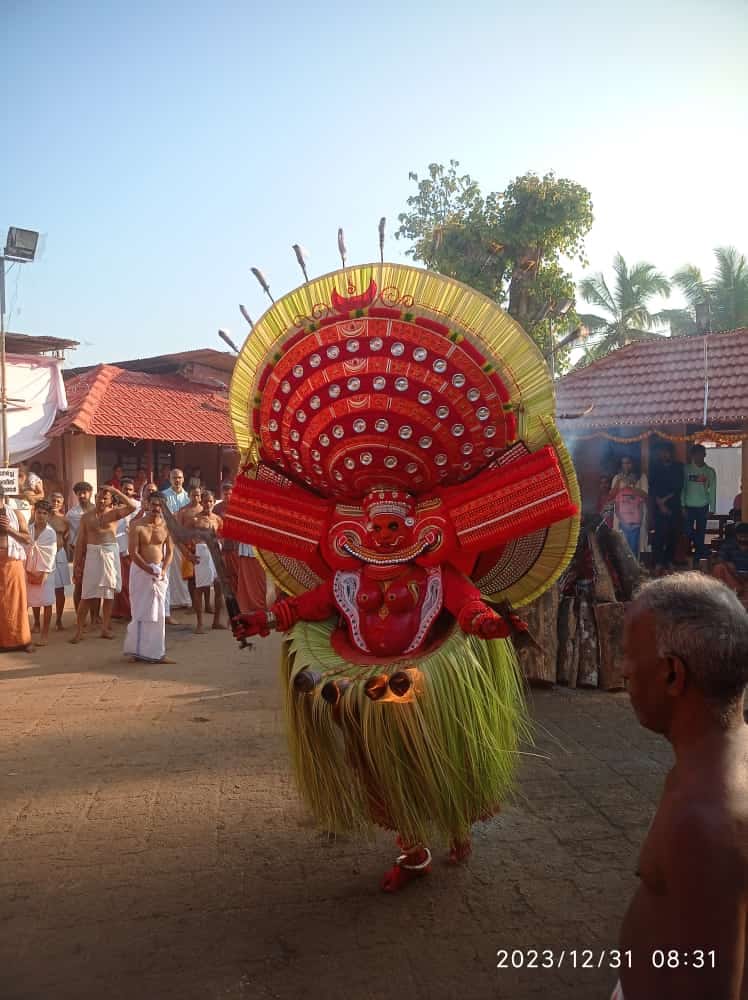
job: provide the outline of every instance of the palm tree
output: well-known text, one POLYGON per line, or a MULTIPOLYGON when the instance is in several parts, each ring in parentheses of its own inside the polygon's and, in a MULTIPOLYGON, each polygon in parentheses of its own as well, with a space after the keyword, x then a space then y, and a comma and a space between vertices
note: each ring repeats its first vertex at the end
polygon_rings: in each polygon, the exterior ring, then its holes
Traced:
POLYGON ((714 252, 717 264, 716 271, 712 279, 707 282, 698 268, 692 265, 685 266, 672 276, 672 281, 682 292, 687 302, 686 309, 668 310, 662 314, 670 323, 672 335, 694 334, 733 329, 748 325, 748 260, 733 247, 718 247, 714 252))
POLYGON ((582 281, 579 287, 581 298, 598 307, 607 315, 579 314, 582 322, 594 338, 594 345, 588 348, 582 363, 597 359, 612 351, 635 341, 649 339, 655 335, 652 328, 663 324, 664 320, 661 313, 653 313, 649 311, 650 300, 657 296, 668 296, 670 292, 670 281, 651 264, 644 262, 635 263, 630 270, 620 252, 614 257, 613 268, 615 280, 612 292, 603 274, 599 273, 582 281))

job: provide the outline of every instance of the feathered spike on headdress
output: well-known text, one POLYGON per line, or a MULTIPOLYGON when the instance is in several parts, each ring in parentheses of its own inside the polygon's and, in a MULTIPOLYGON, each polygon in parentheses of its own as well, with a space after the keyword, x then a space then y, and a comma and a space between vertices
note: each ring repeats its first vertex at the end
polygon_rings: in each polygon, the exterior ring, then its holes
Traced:
POLYGON ((378 228, 379 234, 380 262, 383 263, 384 259, 384 247, 385 235, 386 217, 381 217, 378 228))
POLYGON ((345 242, 344 232, 342 228, 338 228, 338 247, 344 269, 346 265, 347 250, 345 242))
POLYGON ((275 302, 266 279, 262 272, 257 267, 251 267, 251 271, 261 286, 264 292, 268 295, 272 302, 275 302))
POLYGON ((222 329, 218 329, 218 335, 237 355, 240 353, 238 348, 231 338, 228 332, 222 329))
POLYGON ((298 263, 304 276, 305 282, 309 282, 309 280, 305 264, 306 251, 298 244, 294 244, 292 247, 298 263))
POLYGON ((241 314, 248 324, 250 329, 254 329, 254 324, 245 306, 240 303, 239 308, 241 314))

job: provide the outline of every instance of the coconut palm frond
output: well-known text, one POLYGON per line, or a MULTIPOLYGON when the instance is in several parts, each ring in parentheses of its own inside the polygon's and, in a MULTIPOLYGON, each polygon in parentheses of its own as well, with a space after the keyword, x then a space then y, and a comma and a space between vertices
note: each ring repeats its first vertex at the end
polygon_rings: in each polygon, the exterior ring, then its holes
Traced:
POLYGON ((646 262, 639 262, 632 267, 629 276, 630 286, 641 300, 657 295, 665 297, 669 296, 671 288, 668 278, 656 269, 654 265, 646 262))
POLYGON ((699 268, 693 265, 685 265, 671 276, 672 283, 677 286, 683 294, 690 306, 700 305, 707 302, 709 298, 709 288, 699 268))
POLYGON ((602 274, 599 273, 591 277, 583 279, 579 285, 579 291, 581 296, 585 301, 598 306, 607 312, 612 316, 616 316, 616 310, 615 301, 608 287, 602 274))

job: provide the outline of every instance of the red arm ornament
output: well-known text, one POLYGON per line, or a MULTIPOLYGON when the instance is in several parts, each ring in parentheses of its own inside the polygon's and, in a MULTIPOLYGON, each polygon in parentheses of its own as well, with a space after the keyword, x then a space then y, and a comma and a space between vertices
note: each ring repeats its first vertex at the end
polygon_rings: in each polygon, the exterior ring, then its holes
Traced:
POLYGON ((484 639, 499 638, 506 638, 512 635, 514 631, 527 631, 527 625, 516 616, 510 615, 510 622, 490 608, 482 599, 479 590, 462 574, 449 564, 445 564, 442 569, 444 606, 456 619, 460 628, 467 634, 472 634, 484 639))
POLYGON ((326 581, 311 590, 299 596, 281 599, 273 604, 269 611, 255 611, 238 615, 232 621, 232 631, 237 639, 248 638, 254 635, 267 636, 271 630, 288 631, 298 620, 313 621, 324 621, 336 612, 331 581, 326 581))

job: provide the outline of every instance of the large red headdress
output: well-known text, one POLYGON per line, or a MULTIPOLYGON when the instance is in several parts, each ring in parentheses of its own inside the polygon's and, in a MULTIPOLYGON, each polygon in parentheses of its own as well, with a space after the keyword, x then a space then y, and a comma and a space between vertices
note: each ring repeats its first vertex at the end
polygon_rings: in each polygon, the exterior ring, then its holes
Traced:
POLYGON ((540 594, 565 566, 576 544, 578 492, 572 466, 553 424, 553 384, 539 351, 518 325, 490 300, 439 274, 397 265, 385 264, 348 268, 309 282, 275 303, 259 321, 239 354, 231 389, 231 409, 238 445, 258 470, 237 482, 225 527, 226 534, 257 544, 270 572, 287 590, 307 589, 332 570, 366 557, 366 526, 378 506, 413 522, 407 556, 420 562, 451 560, 470 573, 487 597, 499 595, 518 605, 540 594))

